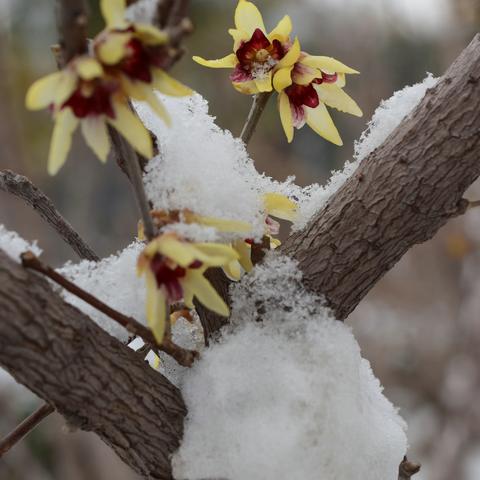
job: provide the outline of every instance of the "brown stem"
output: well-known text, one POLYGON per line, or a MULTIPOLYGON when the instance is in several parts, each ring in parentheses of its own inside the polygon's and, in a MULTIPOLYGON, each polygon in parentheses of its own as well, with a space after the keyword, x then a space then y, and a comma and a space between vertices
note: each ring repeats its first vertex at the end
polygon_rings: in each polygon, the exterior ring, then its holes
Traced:
POLYGON ((468 201, 468 205, 467 210, 478 207, 480 207, 480 201, 468 201))
POLYGON ((45 403, 23 421, 12 431, 0 441, 0 458, 12 448, 38 425, 42 420, 55 411, 51 405, 45 403))
POLYGON ((247 145, 250 141, 254 133, 261 116, 273 92, 264 92, 266 93, 261 93, 254 96, 253 103, 246 122, 242 130, 240 137, 243 142, 247 145))
POLYGON ((68 245, 77 253, 80 258, 95 261, 100 259, 89 246, 73 228, 70 224, 58 211, 51 200, 26 177, 15 173, 9 170, 4 170, 0 172, 0 189, 17 197, 23 200, 39 214, 46 222, 50 224, 68 245))
POLYGON ((160 350, 173 357, 177 362, 183 366, 190 367, 198 356, 198 352, 185 350, 175 344, 166 336, 163 342, 159 344, 150 330, 133 318, 125 315, 112 308, 64 277, 49 266, 42 263, 31 251, 21 254, 22 264, 25 268, 34 270, 46 276, 62 287, 109 317, 124 328, 130 333, 141 338, 144 342, 155 346, 160 350))
POLYGON ((408 461, 407 457, 404 457, 404 459, 400 465, 399 468, 399 473, 398 480, 410 480, 412 476, 419 472, 420 471, 421 465, 408 461))
POLYGON ((150 212, 150 208, 143 184, 142 173, 138 158, 135 152, 129 143, 117 132, 113 128, 110 132, 114 140, 114 144, 118 150, 120 157, 124 160, 127 172, 136 197, 138 207, 141 213, 144 229, 145 236, 149 241, 155 237, 155 231, 150 212))

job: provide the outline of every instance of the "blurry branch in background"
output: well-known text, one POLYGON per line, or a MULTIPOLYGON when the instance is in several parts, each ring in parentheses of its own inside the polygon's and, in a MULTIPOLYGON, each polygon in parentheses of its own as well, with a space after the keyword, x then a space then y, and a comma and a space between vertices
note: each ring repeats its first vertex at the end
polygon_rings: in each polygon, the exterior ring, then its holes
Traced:
POLYGON ((73 228, 70 224, 58 211, 51 200, 26 177, 15 173, 9 170, 2 170, 0 173, 0 190, 7 192, 21 199, 31 207, 49 224, 50 224, 61 237, 78 255, 82 259, 94 261, 98 261, 99 257, 95 253, 73 228))
POLYGON ((240 137, 243 142, 248 145, 254 133, 261 116, 273 92, 267 92, 265 93, 261 93, 254 96, 253 103, 246 122, 242 130, 240 137))
POLYGON ((16 428, 0 441, 0 458, 29 433, 44 419, 56 410, 50 405, 45 403, 16 427, 16 428))

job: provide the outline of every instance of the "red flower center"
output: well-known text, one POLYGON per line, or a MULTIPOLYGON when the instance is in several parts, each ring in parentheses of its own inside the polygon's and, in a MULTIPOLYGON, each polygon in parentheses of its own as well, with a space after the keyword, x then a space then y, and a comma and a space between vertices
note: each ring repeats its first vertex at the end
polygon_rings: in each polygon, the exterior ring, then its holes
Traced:
POLYGON ((231 76, 231 80, 235 82, 240 82, 263 77, 271 71, 279 60, 284 57, 287 51, 279 40, 270 41, 262 31, 261 29, 256 29, 249 41, 243 42, 236 52, 236 55, 239 62, 235 70, 231 76))
POLYGON ((319 98, 317 93, 315 89, 312 84, 306 85, 293 84, 286 88, 285 92, 288 96, 291 104, 298 108, 298 107, 307 106, 311 108, 316 108, 319 104, 319 98))
POLYGON ((115 118, 115 113, 112 106, 112 95, 118 88, 118 84, 113 81, 108 81, 98 79, 91 81, 81 81, 80 84, 67 101, 62 106, 61 108, 70 107, 77 118, 83 118, 90 116, 106 115, 111 118, 115 118))
POLYGON ((167 263, 166 258, 159 254, 156 254, 152 259, 150 263, 150 268, 154 275, 157 283, 157 288, 165 287, 169 301, 173 302, 180 301, 183 296, 183 289, 179 280, 186 276, 186 269, 179 266, 172 268, 167 263))

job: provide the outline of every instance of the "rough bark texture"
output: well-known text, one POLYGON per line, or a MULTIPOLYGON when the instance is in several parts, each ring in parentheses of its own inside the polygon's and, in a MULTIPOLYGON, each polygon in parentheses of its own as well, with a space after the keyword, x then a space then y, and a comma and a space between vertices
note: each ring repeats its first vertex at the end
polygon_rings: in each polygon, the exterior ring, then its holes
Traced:
POLYGON ((95 261, 100 259, 91 248, 79 235, 70 224, 58 211, 51 200, 26 177, 15 173, 9 170, 4 170, 0 172, 0 189, 13 195, 23 200, 39 214, 46 222, 50 224, 68 245, 77 253, 80 258, 95 261))
POLYGON ((383 275, 414 245, 430 239, 451 218, 464 213, 468 204, 462 197, 465 191, 480 174, 480 35, 478 35, 455 62, 435 88, 428 91, 424 99, 409 117, 405 119, 386 141, 363 161, 356 172, 313 219, 305 229, 289 238, 281 250, 298 260, 308 288, 324 296, 335 312, 338 319, 344 319, 383 275))
POLYGON ((14 378, 53 406, 61 413, 72 427, 95 432, 131 467, 146 478, 159 479, 172 479, 169 455, 177 448, 182 435, 184 417, 186 410, 179 391, 165 378, 152 369, 132 350, 110 336, 77 309, 65 303, 43 278, 26 270, 10 259, 0 249, 0 363, 14 378))

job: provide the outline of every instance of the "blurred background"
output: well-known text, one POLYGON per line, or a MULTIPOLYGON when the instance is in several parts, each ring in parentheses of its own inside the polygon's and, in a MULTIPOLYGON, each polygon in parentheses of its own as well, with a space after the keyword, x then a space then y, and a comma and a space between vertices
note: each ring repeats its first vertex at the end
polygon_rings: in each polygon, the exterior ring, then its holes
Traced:
MULTIPOLYGON (((479 208, 448 224, 432 241, 413 249, 376 287, 349 319, 362 348, 389 396, 409 423, 410 457, 424 465, 418 480, 480 480, 480 212, 479 208)), ((270 28, 287 12, 291 15, 305 51, 332 56, 361 71, 361 76, 351 77, 346 91, 355 98, 365 113, 363 120, 332 112, 346 145, 342 149, 331 145, 306 128, 297 132, 294 144, 287 144, 272 101, 249 148, 259 170, 281 180, 294 173, 300 185, 327 181, 331 169, 338 169, 352 156, 354 144, 380 101, 404 86, 422 81, 428 71, 439 77, 480 28, 480 0, 256 0, 270 28)), ((70 160, 53 180, 46 175, 46 161, 52 124, 47 114, 27 112, 24 107, 24 93, 32 81, 56 68, 48 46, 56 41, 53 0, 0 0, 0 166, 28 176, 53 199, 59 209, 102 257, 128 245, 136 232, 137 215, 129 184, 113 162, 101 166, 78 137, 70 160)), ((53 415, 22 443, 0 460, 0 480, 108 480, 132 480, 137 478, 93 435, 82 433, 69 434, 60 417, 53 415)), ((188 54, 175 68, 174 75, 208 98, 219 125, 238 135, 250 107, 250 100, 231 89, 227 72, 204 69, 189 59, 194 54, 216 59, 232 49, 227 29, 232 26, 236 0, 192 0, 192 17, 196 30, 187 43, 188 54)), ((28 239, 38 239, 48 262, 57 265, 75 257, 50 228, 22 203, 0 192, 0 223, 28 239)), ((0 369, 0 437, 41 403, 0 369)), ((97 1, 91 1, 93 34, 102 27, 97 1)), ((480 200, 480 185, 473 185, 468 198, 480 200)))

